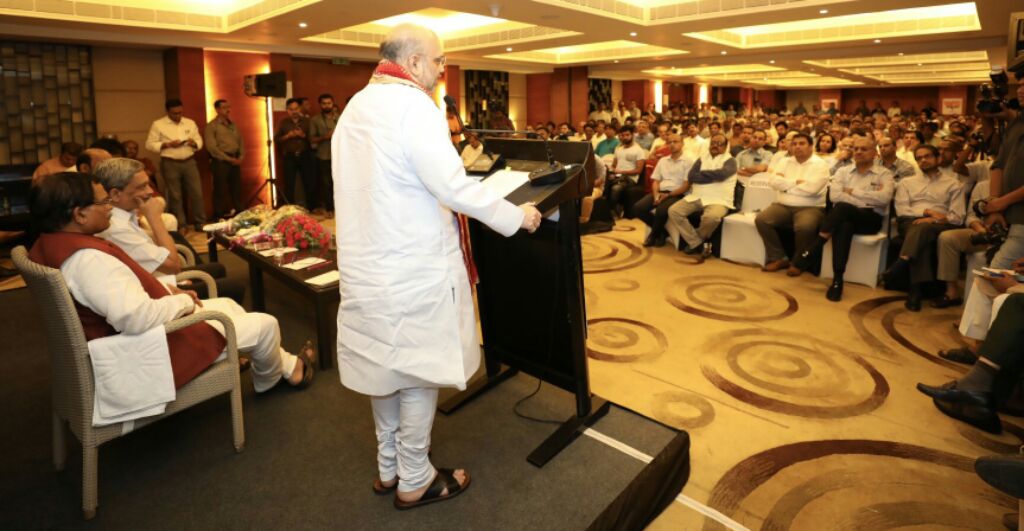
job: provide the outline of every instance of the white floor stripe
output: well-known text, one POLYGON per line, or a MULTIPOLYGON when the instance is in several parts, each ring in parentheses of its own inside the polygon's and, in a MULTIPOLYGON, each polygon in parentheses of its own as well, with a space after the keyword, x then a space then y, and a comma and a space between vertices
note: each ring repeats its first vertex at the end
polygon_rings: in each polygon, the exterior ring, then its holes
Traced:
MULTIPOLYGON (((716 510, 680 493, 674 500, 719 523, 733 531, 750 531, 749 529, 716 510)), ((592 438, 644 463, 650 463, 654 458, 626 444, 588 427, 583 433, 592 438)))

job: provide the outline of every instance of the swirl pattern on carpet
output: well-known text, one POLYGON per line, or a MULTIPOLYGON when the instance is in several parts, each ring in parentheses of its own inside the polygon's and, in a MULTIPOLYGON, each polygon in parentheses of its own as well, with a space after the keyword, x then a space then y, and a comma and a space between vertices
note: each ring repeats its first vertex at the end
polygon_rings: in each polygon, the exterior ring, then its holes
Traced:
MULTIPOLYGON (((752 514, 766 515, 762 522, 742 522, 752 529, 776 530, 799 529, 885 529, 914 526, 977 529, 999 529, 1002 514, 1017 507, 1016 501, 991 489, 975 475, 972 458, 929 448, 897 442, 869 440, 825 440, 794 443, 766 450, 741 461, 726 473, 712 489, 707 505, 733 517, 752 514)), ((707 521, 704 530, 722 529, 717 522, 707 521)))
POLYGON ((938 350, 968 346, 957 329, 952 326, 959 318, 960 308, 955 308, 948 310, 914 313, 904 309, 902 296, 888 296, 862 301, 849 310, 849 317, 855 329, 870 349, 878 355, 892 359, 903 357, 908 353, 938 365, 964 373, 968 367, 937 357, 938 350), (935 334, 935 329, 941 333, 935 334))
POLYGON ((623 363, 652 359, 664 353, 668 346, 668 341, 664 333, 651 325, 630 319, 622 318, 599 318, 588 321, 588 338, 586 344, 588 357, 596 360, 623 363))
POLYGON ((666 300, 676 308, 685 312, 700 316, 723 321, 742 322, 761 322, 782 319, 795 313, 799 307, 795 298, 780 289, 767 287, 763 284, 744 278, 721 275, 700 275, 679 278, 671 282, 667 287, 666 300))
POLYGON ((637 267, 650 260, 652 253, 649 249, 631 241, 614 236, 600 235, 589 235, 581 238, 581 249, 584 272, 592 274, 620 271, 637 267))
POLYGON ((884 402, 889 393, 889 385, 880 372, 861 356, 836 345, 801 334, 755 328, 735 330, 713 336, 703 345, 706 352, 727 352, 723 355, 705 355, 701 361, 702 374, 715 386, 738 400, 762 409, 795 416, 817 418, 842 418, 860 415, 874 410, 884 402))

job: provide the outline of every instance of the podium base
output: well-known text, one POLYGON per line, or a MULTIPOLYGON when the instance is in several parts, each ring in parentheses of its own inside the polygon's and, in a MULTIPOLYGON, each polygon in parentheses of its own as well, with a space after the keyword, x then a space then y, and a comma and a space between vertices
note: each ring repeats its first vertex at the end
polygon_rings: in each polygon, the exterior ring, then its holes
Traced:
POLYGON ((510 378, 518 373, 517 369, 507 367, 503 367, 495 375, 487 375, 467 385, 467 389, 456 394, 451 397, 438 406, 438 410, 445 415, 450 415, 466 404, 477 398, 482 394, 510 378))
POLYGON ((594 403, 590 413, 584 416, 572 416, 563 424, 527 457, 528 462, 539 468, 541 468, 582 434, 585 429, 591 426, 608 413, 610 406, 610 402, 593 396, 594 403))

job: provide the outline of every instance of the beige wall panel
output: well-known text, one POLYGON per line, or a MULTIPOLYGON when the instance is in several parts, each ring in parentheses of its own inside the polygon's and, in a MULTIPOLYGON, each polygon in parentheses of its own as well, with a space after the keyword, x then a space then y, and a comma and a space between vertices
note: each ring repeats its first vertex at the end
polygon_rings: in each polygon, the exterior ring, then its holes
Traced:
POLYGON ((526 78, 526 74, 509 73, 509 115, 517 129, 525 128, 527 112, 527 101, 526 78))
MULTIPOLYGON (((115 134, 119 140, 135 140, 144 146, 145 137, 153 120, 164 114, 164 104, 165 96, 163 54, 162 50, 98 47, 94 47, 93 52, 94 81, 97 131, 100 135, 115 134)), ((142 147, 141 153, 156 161, 160 158, 156 154, 148 152, 142 147)), ((202 116, 196 121, 203 121, 202 116)))

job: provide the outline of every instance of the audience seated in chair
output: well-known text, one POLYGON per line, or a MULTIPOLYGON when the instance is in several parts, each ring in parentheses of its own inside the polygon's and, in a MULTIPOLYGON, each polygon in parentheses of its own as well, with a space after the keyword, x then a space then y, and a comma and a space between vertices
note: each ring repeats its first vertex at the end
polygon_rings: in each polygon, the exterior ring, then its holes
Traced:
POLYGON ((745 184, 754 175, 768 171, 769 163, 773 156, 771 152, 764 148, 767 138, 765 131, 761 130, 756 130, 751 136, 748 148, 735 155, 738 179, 745 184))
POLYGON ((905 178, 916 175, 918 171, 916 166, 897 156, 897 152, 896 141, 889 137, 883 137, 878 143, 879 158, 876 160, 879 165, 893 173, 895 183, 905 178))
POLYGON ((833 206, 824 219, 817 239, 812 247, 803 250, 796 258, 793 265, 797 269, 803 271, 809 269, 811 257, 831 238, 833 242, 832 264, 833 268, 833 281, 826 294, 827 299, 833 301, 842 300, 843 280, 854 235, 859 234, 876 234, 880 230, 894 192, 894 181, 891 172, 875 163, 876 149, 874 140, 869 137, 858 136, 852 142, 852 164, 842 166, 834 175, 829 186, 829 192, 833 206))
MULTIPOLYGON (((219 294, 230 298, 239 304, 243 304, 245 287, 242 282, 227 278, 224 266, 220 264, 198 264, 186 268, 180 263, 173 236, 165 226, 165 219, 174 217, 163 213, 165 205, 162 200, 153 196, 149 178, 142 163, 129 158, 113 158, 99 164, 95 171, 96 178, 109 194, 113 207, 110 228, 96 235, 117 245, 148 272, 173 275, 185 269, 194 269, 204 271, 216 279, 219 294), (148 235, 139 224, 144 219, 153 236, 148 235)), ((195 286, 201 297, 205 298, 205 285, 200 284, 195 286)))
POLYGON ((796 257, 813 247, 817 241, 819 228, 824 217, 825 196, 829 178, 829 165, 812 152, 812 141, 808 134, 801 133, 793 136, 789 144, 790 157, 781 162, 768 182, 777 194, 776 201, 759 213, 755 220, 756 227, 765 245, 766 261, 763 271, 772 272, 787 268, 787 275, 798 276, 803 270, 790 263, 777 230, 781 228, 792 228, 795 234, 796 247, 795 252, 796 257))
POLYGON ((942 174, 938 167, 938 149, 928 144, 920 144, 914 152, 923 175, 902 179, 896 187, 895 202, 899 233, 903 240, 898 258, 883 276, 888 288, 894 280, 909 271, 911 285, 905 307, 911 311, 921 311, 922 285, 935 279, 932 262, 936 249, 936 243, 941 232, 962 226, 965 215, 965 201, 962 185, 956 177, 942 174))
POLYGON ((646 152, 641 146, 634 142, 633 134, 634 130, 632 126, 623 126, 618 135, 619 144, 614 151, 614 159, 605 184, 605 195, 612 210, 621 210, 625 214, 633 215, 631 211, 627 212, 627 208, 632 206, 632 202, 627 201, 630 189, 638 186, 644 167, 646 152))
MULTIPOLYGON (((979 202, 988 198, 990 187, 988 181, 983 181, 975 186, 971 193, 969 207, 966 212, 965 227, 944 231, 938 236, 938 265, 937 278, 946 283, 946 290, 943 296, 929 304, 934 308, 944 308, 961 305, 964 301, 960 294, 959 281, 961 274, 961 262, 965 254, 970 255, 987 250, 990 244, 984 242, 975 244, 972 240, 984 237, 989 231, 983 220, 979 218, 976 209, 979 202)), ((968 270, 969 275, 974 273, 968 270)))
MULTIPOLYGON (((276 319, 268 314, 248 313, 230 299, 200 300, 195 293, 162 283, 117 246, 95 236, 109 228, 112 208, 111 199, 99 183, 94 182, 91 175, 79 173, 59 173, 43 178, 31 193, 30 206, 34 222, 42 233, 28 255, 36 263, 60 270, 73 299, 88 340, 120 334, 138 335, 200 309, 222 312, 231 318, 235 327, 238 349, 249 353, 252 363, 253 384, 257 392, 267 391, 283 380, 301 388, 309 384, 314 373, 313 362, 316 352, 309 341, 296 357, 280 347, 280 332, 276 319)), ((176 387, 180 387, 198 375, 221 356, 225 343, 222 330, 213 325, 200 323, 168 335, 171 365, 176 387)))
POLYGON ((684 198, 673 205, 668 211, 669 221, 679 232, 686 245, 683 251, 687 254, 694 255, 702 253, 704 244, 711 236, 720 224, 722 219, 734 206, 737 166, 736 161, 727 150, 727 141, 723 135, 719 134, 710 138, 709 149, 693 165, 687 176, 687 185, 690 191, 684 198), (701 211, 701 218, 699 227, 695 229, 689 221, 689 216, 701 211))
MULTIPOLYGON (((960 321, 959 332, 968 342, 969 347, 961 347, 940 351, 938 356, 959 363, 974 363, 978 344, 986 339, 993 316, 997 315, 1009 294, 1024 293, 1024 284, 1012 276, 1008 275, 1001 278, 985 276, 976 278, 966 299, 960 321)), ((1011 265, 1017 275, 1024 275, 1024 257, 1018 257, 1011 265)))
POLYGON ((683 156, 682 139, 679 134, 669 134, 670 155, 660 158, 651 176, 652 190, 632 206, 633 216, 637 217, 650 227, 651 231, 643 245, 648 247, 664 245, 666 238, 665 225, 668 219, 668 213, 673 204, 682 199, 688 188, 687 176, 695 160, 683 156))
POLYGON ((83 146, 74 142, 66 142, 61 145, 61 153, 56 157, 46 160, 37 167, 33 173, 32 178, 33 184, 46 175, 67 171, 76 171, 76 163, 83 150, 83 146))

